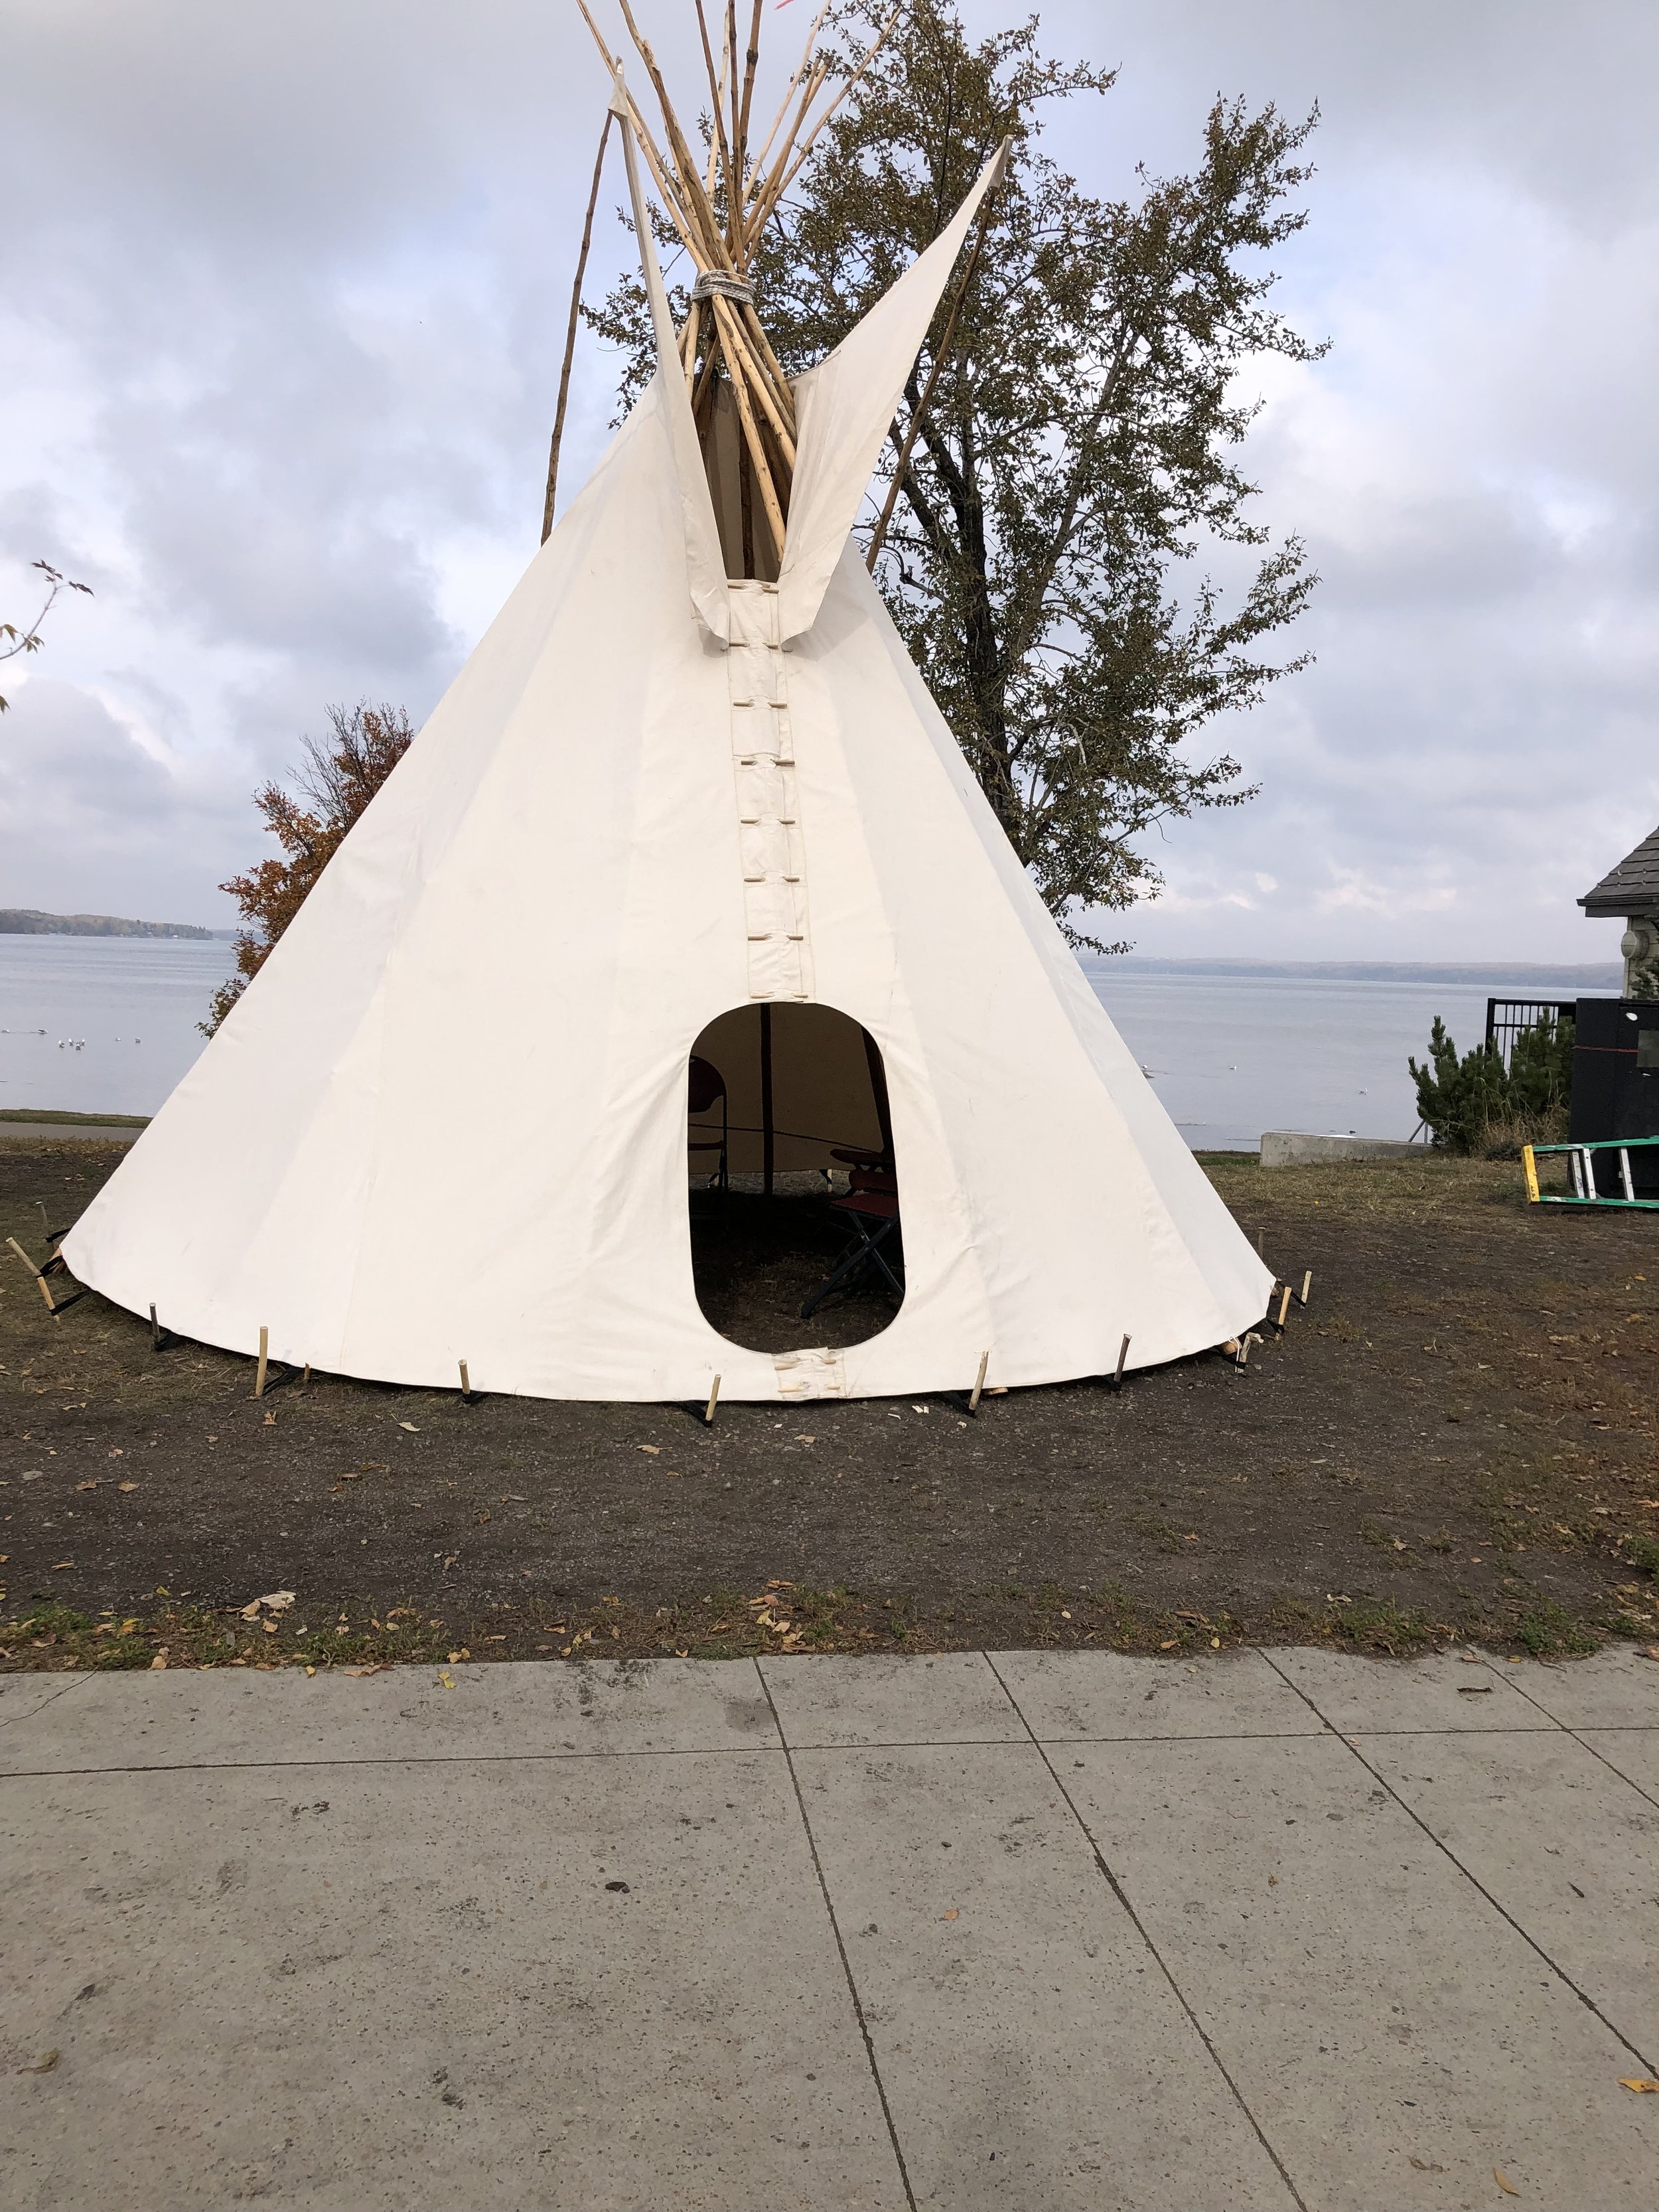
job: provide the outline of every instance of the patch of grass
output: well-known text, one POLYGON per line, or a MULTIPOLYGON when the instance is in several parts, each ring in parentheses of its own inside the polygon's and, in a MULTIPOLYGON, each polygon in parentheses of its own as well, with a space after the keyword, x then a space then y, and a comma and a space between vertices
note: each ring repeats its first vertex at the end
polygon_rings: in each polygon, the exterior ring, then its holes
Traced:
POLYGON ((1626 1537, 1623 1547, 1625 1557, 1638 1571, 1650 1577, 1659 1577, 1659 1540, 1644 1535, 1626 1537))
POLYGON ((1161 1552, 1174 1553, 1182 1549, 1183 1533, 1159 1516, 1144 1512, 1132 1512, 1125 1516, 1127 1526, 1138 1534, 1155 1543, 1161 1552))
POLYGON ((1337 1612, 1332 1630, 1349 1648, 1394 1656, 1432 1647, 1443 1641, 1449 1632, 1443 1626, 1436 1625, 1419 1612, 1401 1607, 1389 1600, 1360 1599, 1337 1612))
POLYGON ((1515 1631, 1516 1639, 1535 1657, 1586 1655, 1598 1649, 1601 1640, 1553 1600, 1544 1598, 1534 1600, 1530 1609, 1522 1615, 1515 1631))
POLYGON ((159 1658, 166 1668, 208 1668, 238 1664, 264 1670, 300 1665, 312 1669, 406 1661, 443 1661, 459 1646, 454 1633, 414 1607, 392 1607, 354 1623, 338 1619, 312 1626, 290 1616, 245 1622, 240 1613, 175 1607, 122 1619, 112 1613, 98 1622, 64 1605, 47 1604, 0 1625, 0 1656, 13 1665, 65 1671, 85 1668, 100 1671, 153 1667, 159 1658))

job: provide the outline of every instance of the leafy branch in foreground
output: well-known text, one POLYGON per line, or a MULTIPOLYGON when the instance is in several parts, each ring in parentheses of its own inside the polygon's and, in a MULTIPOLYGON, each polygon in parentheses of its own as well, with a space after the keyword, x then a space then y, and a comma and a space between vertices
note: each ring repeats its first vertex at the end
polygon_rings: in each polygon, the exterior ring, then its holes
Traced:
MULTIPOLYGON (((46 596, 33 623, 21 633, 14 624, 0 623, 0 661, 22 654, 30 654, 39 651, 43 642, 40 630, 58 598, 65 590, 92 597, 91 587, 67 577, 43 559, 33 562, 32 567, 44 574, 49 583, 46 596)), ((0 712, 7 711, 9 702, 0 696, 0 712)))
POLYGON ((404 709, 384 703, 374 708, 363 701, 352 709, 331 706, 326 709, 332 740, 302 739, 302 764, 295 774, 297 795, 270 781, 254 793, 254 804, 287 857, 268 859, 219 886, 236 899, 246 925, 235 941, 237 971, 215 993, 208 1019, 198 1025, 204 1035, 212 1037, 294 917, 345 836, 411 744, 415 732, 404 709))

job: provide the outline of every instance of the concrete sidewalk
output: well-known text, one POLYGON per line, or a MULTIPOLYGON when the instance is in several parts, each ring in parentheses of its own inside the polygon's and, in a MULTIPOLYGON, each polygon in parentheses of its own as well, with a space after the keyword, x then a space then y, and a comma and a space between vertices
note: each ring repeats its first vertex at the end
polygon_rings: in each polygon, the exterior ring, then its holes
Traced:
POLYGON ((1561 1668, 1435 1658, 1397 1665, 1296 1649, 1182 1662, 1079 1653, 399 1669, 367 1678, 228 1671, 1 1680, 0 2201, 13 2208, 233 2206, 472 2212, 946 2207, 952 2212, 1245 2212, 1245 2208, 1649 2207, 1659 2173, 1659 2100, 1620 2084, 1659 2076, 1659 1666, 1626 1651, 1561 1668))

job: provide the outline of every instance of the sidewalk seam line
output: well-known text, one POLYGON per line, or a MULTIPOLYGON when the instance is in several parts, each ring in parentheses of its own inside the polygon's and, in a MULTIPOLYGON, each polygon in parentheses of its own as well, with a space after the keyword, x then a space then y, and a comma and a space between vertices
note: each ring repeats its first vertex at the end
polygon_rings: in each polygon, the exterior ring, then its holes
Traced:
MULTIPOLYGON (((1358 1742, 1325 1721, 1331 1737, 1343 1746, 1468 1882, 1607 2030, 1650 2074, 1655 2071, 1653 2061, 1618 2027, 1528 1930, 1507 1910, 1378 1769, 1365 1756, 1358 1742)), ((1316 1713, 1319 1711, 1307 1693, 1291 1680, 1291 1685, 1316 1713)), ((1555 1724, 1559 1732, 1571 1738, 1572 1732, 1555 1724)), ((1489 1731, 1459 1731, 1479 1737, 1489 1731)), ((1530 1730, 1513 1733, 1547 1733, 1530 1730)))
POLYGON ((310 1768, 406 1766, 448 1765, 580 1763, 599 1759, 617 1759, 776 1755, 784 1749, 781 1742, 748 1746, 666 1747, 640 1749, 547 1752, 523 1751, 477 1753, 318 1756, 289 1759, 157 1761, 149 1765, 115 1765, 61 1768, 0 1768, 0 1782, 27 1778, 66 1778, 87 1776, 234 1771, 277 1773, 310 1768))
MULTIPOLYGON (((1608 1771, 1623 1782, 1647 1803, 1659 1808, 1659 1798, 1616 1765, 1613 1760, 1575 1730, 1569 1729, 1565 1732, 1605 1766, 1608 1771)), ((1659 1731, 1638 1729, 1626 1731, 1637 1735, 1654 1735, 1659 1731)))
POLYGON ((1255 2136, 1279 2173, 1298 2212, 1308 2212, 1308 2208, 1285 2162, 1248 2103, 1215 2045, 1129 1899, 1124 1886, 1113 1872, 1042 1741, 1036 1735, 1013 1693, 988 1652, 981 1653, 1021 1722, 1078 1826, 1097 1868, 1158 1969, 1255 2136))
MULTIPOLYGON (((1525 1686, 1523 1681, 1504 1676, 1525 1699, 1603 1765, 1648 1803, 1659 1805, 1659 1799, 1614 1764, 1577 1728, 1559 1721, 1525 1686)), ((1629 1733, 1641 1735, 1659 1733, 1652 1724, 1638 1723, 1616 1724, 1611 1729, 1595 1730, 1600 1734, 1629 1733)))
POLYGON ((757 1659, 751 1661, 772 1713, 828 1920, 841 1961, 849 1997, 886 2127, 908 2212, 917 2212, 917 2205, 907 2165, 850 1962, 806 1808, 789 1741, 764 1672, 757 1659))

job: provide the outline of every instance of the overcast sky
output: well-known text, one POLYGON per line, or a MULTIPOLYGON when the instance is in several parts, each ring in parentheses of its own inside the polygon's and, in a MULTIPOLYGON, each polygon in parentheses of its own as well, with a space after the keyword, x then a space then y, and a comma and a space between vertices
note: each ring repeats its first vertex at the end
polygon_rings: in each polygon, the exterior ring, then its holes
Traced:
MULTIPOLYGON (((579 17, 560 0, 299 0, 227 9, 190 0, 12 0, 1 90, 0 621, 31 613, 27 562, 44 555, 95 589, 54 611, 42 654, 0 674, 0 902, 227 924, 220 878, 261 855, 250 789, 287 766, 330 701, 385 698, 428 712, 534 550, 571 266, 605 88, 579 17)), ((1319 659, 1216 736, 1263 787, 1252 805, 1173 828, 1154 848, 1168 891, 1126 921, 1140 951, 1302 957, 1601 959, 1619 926, 1584 921, 1573 900, 1659 819, 1659 441, 1654 399, 1659 314, 1659 11, 1650 0, 1161 0, 1156 8, 1068 0, 1043 16, 1049 47, 1121 70, 1086 125, 1059 124, 1049 146, 1094 189, 1127 189, 1135 167, 1188 167, 1217 91, 1321 112, 1308 232, 1279 254, 1283 305, 1331 354, 1245 379, 1267 403, 1249 452, 1266 520, 1305 536, 1325 581, 1297 637, 1319 659)), ((580 358, 562 483, 573 493, 606 438, 615 367, 589 339, 580 358)), ((686 0, 642 0, 646 27, 689 64, 686 0)), ((628 243, 607 219, 592 269, 599 289, 628 243)), ((799 7, 773 27, 775 65, 801 33, 799 7)), ((971 22, 1012 18, 975 0, 971 22)))

